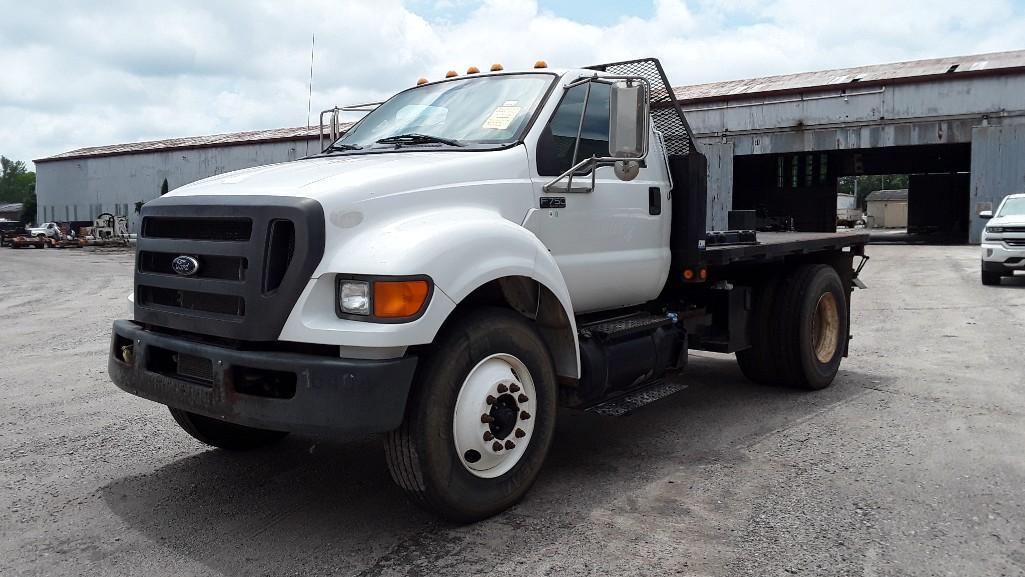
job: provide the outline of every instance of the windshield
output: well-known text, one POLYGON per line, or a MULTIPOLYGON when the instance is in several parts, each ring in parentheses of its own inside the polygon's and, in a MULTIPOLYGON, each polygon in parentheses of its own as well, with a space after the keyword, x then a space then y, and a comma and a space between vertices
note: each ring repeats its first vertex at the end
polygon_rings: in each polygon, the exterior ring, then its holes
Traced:
POLYGON ((1025 215, 1025 197, 1016 197, 1014 198, 1007 198, 1001 207, 997 216, 1016 216, 1025 215))
POLYGON ((334 145, 349 148, 383 148, 419 144, 463 146, 471 145, 501 145, 516 141, 553 79, 549 74, 516 74, 468 78, 425 85, 399 93, 377 108, 337 141, 334 145), (395 137, 410 135, 418 138, 395 139, 395 137), (383 139, 391 141, 386 143, 378 143, 383 139))

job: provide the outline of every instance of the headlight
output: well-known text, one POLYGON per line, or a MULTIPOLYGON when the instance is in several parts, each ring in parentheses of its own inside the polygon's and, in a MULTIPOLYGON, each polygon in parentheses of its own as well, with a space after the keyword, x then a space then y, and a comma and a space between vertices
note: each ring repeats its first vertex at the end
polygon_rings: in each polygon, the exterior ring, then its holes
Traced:
POLYGON ((346 275, 338 275, 336 283, 336 313, 342 318, 388 323, 412 321, 421 316, 426 308, 432 293, 433 286, 430 278, 425 276, 403 277, 358 277, 346 275))
POLYGON ((369 316, 370 312, 370 285, 368 281, 340 280, 338 286, 337 293, 338 307, 340 312, 347 314, 369 316))

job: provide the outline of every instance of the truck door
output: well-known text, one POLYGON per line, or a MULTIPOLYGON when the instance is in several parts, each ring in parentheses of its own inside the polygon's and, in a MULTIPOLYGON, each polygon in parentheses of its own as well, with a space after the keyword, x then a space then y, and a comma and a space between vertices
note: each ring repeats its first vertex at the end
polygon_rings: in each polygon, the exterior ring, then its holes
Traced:
MULTIPOLYGON (((597 168, 594 191, 576 192, 590 186, 590 171, 574 175, 572 189, 567 189, 565 179, 547 193, 542 187, 571 167, 587 86, 583 84, 568 89, 540 136, 531 161, 536 204, 525 224, 539 237, 556 259, 570 292, 574 309, 578 313, 638 304, 656 298, 663 286, 670 267, 669 235, 670 227, 669 183, 662 150, 657 142, 651 142, 648 156, 637 177, 627 182, 619 180, 611 166, 597 168)), ((593 82, 587 102, 577 159, 608 156, 610 88, 608 84, 593 82)))

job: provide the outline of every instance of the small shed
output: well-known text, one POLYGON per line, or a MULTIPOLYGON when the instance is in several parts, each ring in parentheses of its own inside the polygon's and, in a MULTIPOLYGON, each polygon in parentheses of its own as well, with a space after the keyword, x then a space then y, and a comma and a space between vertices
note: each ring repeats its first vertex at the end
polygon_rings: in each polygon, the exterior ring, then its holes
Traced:
POLYGON ((895 190, 881 190, 870 193, 866 198, 867 210, 866 210, 868 226, 872 228, 906 228, 908 221, 908 189, 897 189, 895 190))

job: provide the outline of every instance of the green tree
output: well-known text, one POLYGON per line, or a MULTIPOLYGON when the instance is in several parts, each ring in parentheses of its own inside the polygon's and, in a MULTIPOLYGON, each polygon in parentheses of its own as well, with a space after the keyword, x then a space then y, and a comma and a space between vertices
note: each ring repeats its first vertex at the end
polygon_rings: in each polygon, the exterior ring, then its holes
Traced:
POLYGON ((37 199, 34 190, 27 199, 24 199, 20 219, 22 223, 34 223, 36 218, 37 206, 37 199))
POLYGON ((26 203, 30 196, 34 196, 36 177, 35 173, 27 171, 25 163, 21 161, 15 161, 0 155, 0 202, 26 203))

